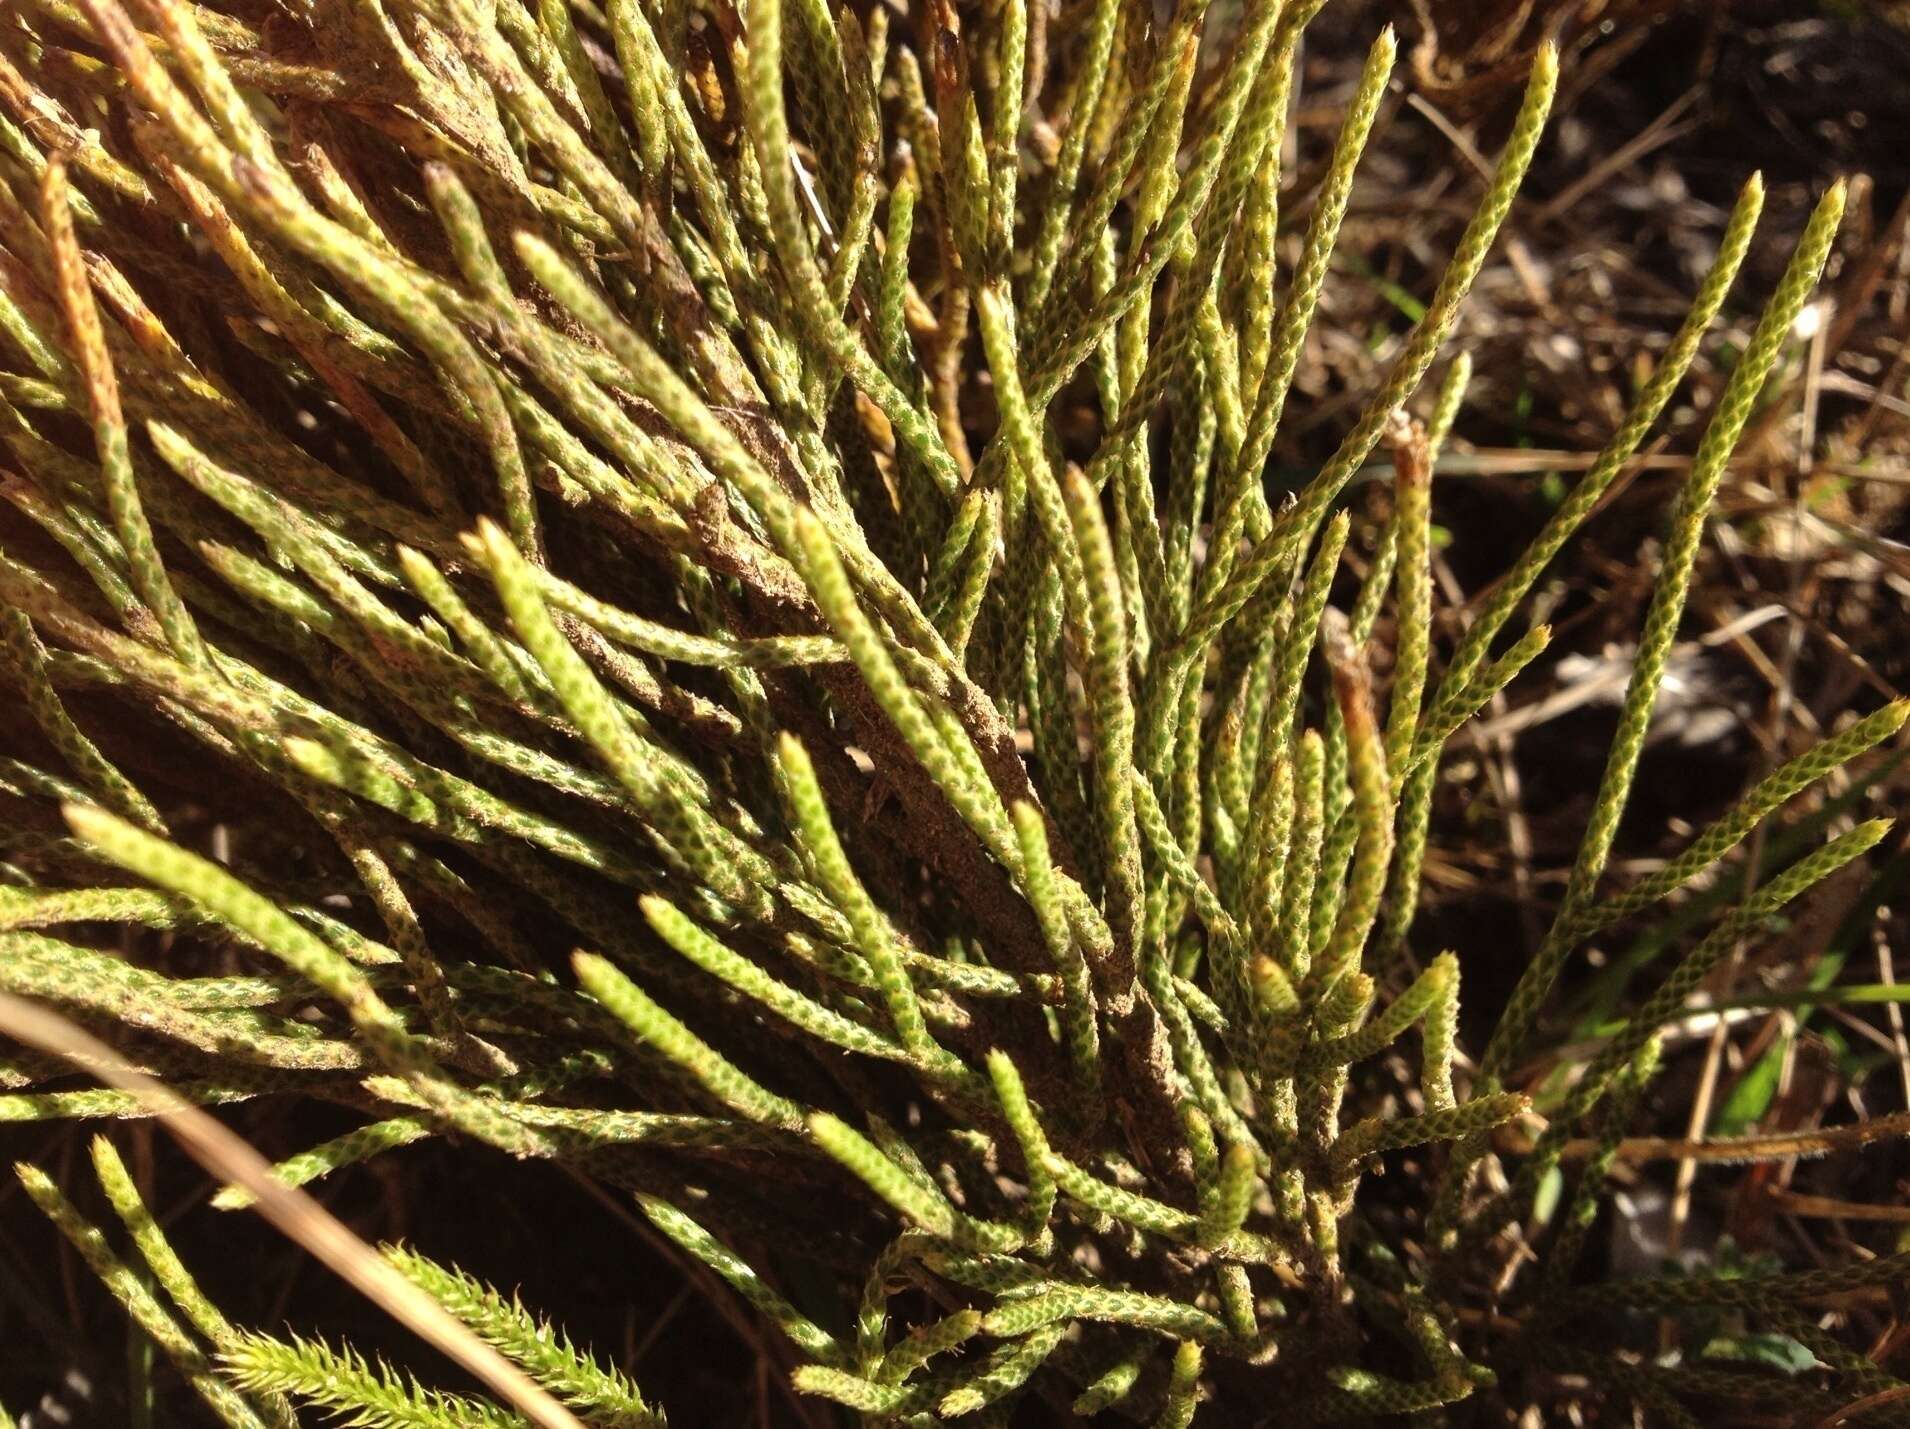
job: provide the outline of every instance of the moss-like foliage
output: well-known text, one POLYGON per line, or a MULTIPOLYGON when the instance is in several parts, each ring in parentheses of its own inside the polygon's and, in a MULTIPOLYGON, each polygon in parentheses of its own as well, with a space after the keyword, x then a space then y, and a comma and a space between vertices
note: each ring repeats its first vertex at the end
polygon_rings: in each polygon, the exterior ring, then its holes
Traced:
MULTIPOLYGON (((1464 357, 1421 393, 1540 142, 1558 71, 1546 48, 1446 269, 1329 458, 1285 501, 1263 481, 1396 53, 1377 36, 1303 216, 1282 238, 1283 152, 1304 30, 1324 0, 940 4, 745 0, 283 0, 273 11, 166 0, 19 0, 0 13, 0 601, 21 741, 0 760, 0 985, 87 1021, 197 1104, 312 1097, 362 1107, 365 1124, 280 1166, 294 1185, 454 1131, 480 1198, 489 1155, 558 1161, 624 1198, 797 1353, 793 1387, 884 1424, 1047 1422, 1110 1411, 1163 1426, 1466 1415, 1508 1376, 1561 1369, 1680 1423, 1683 1397, 1759 1393, 1764 1380, 1625 1354, 1624 1311, 1716 1305, 1800 1341, 1822 1365, 1797 1392, 1831 1404, 1894 1384, 1794 1307, 1906 1276, 1902 1257, 1791 1274, 1582 1283, 1571 1273, 1664 1023, 1726 953, 1883 836, 1881 823, 1833 830, 1693 940, 1539 1126, 1494 1145, 1530 1103, 1508 1085, 1561 972, 1589 938, 1703 876, 1787 800, 1896 734, 1906 706, 1877 711, 1774 774, 1655 874, 1618 888, 1606 869, 1724 467, 1833 243, 1843 192, 1824 197, 1732 366, 1676 498, 1617 735, 1557 917, 1474 1061, 1459 1044, 1460 959, 1413 940, 1434 778, 1445 742, 1546 647, 1520 603, 1655 425, 1727 300, 1761 208, 1753 177, 1690 308, 1610 444, 1445 650, 1435 638, 1430 526, 1439 449, 1465 397, 1464 357), (1560 1218, 1510 1264, 1504 1239, 1588 1126, 1595 1145, 1560 1218), (1341 496, 1359 473, 1392 481, 1390 523, 1357 531, 1341 496), (1376 1217, 1361 1192, 1376 1157, 1426 1146, 1376 1217), (137 963, 100 951, 99 924, 171 935, 137 963)), ((224 1424, 514 1425, 517 1408, 444 1393, 320 1338, 236 1329, 206 1300, 103 1143, 98 1167, 145 1270, 139 1272, 34 1168, 25 1186, 224 1424)), ((590 1425, 656 1426, 665 1409, 515 1301, 405 1249, 402 1272, 590 1425)), ((25 1055, 1 1064, 0 1120, 138 1116, 146 1103, 25 1055)))

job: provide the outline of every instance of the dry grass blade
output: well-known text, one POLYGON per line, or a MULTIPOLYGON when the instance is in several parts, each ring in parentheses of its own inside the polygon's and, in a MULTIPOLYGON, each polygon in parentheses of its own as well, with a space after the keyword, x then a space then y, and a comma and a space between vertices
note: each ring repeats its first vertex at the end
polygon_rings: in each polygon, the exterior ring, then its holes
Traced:
POLYGON ((133 1068, 118 1054, 67 1019, 23 999, 0 992, 0 1032, 24 1044, 65 1059, 150 1104, 156 1117, 215 1178, 248 1191, 261 1215, 385 1311, 462 1366, 543 1429, 585 1429, 580 1420, 416 1286, 308 1194, 279 1182, 263 1156, 222 1124, 157 1081, 133 1068))
MULTIPOLYGON (((1910 1136, 1910 1111, 1871 1119, 1835 1128, 1723 1138, 1691 1139, 1649 1137, 1623 1138, 1617 1144, 1617 1159, 1634 1163, 1673 1160, 1713 1163, 1742 1163, 1798 1157, 1820 1156, 1910 1136)), ((1562 1155, 1575 1159, 1591 1156, 1598 1148, 1597 1141, 1577 1138, 1566 1143, 1562 1155)), ((1910 1208, 1904 1208, 1902 1216, 1863 1217, 1863 1206, 1852 1211, 1853 1218, 1910 1220, 1910 1208)), ((1832 1215, 1841 1213, 1819 1209, 1815 1214, 1832 1215)), ((1799 1197, 1798 1201, 1822 1199, 1799 1197)))

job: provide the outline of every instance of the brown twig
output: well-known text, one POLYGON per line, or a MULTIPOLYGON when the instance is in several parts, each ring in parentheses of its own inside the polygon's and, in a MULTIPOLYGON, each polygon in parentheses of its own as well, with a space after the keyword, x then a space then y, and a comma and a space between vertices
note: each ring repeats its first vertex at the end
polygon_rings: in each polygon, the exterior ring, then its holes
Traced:
MULTIPOLYGON (((1898 1137, 1910 1137, 1910 1111, 1833 1128, 1732 1138, 1684 1139, 1651 1137, 1625 1138, 1618 1143, 1617 1158, 1628 1163, 1675 1160, 1697 1163, 1737 1163, 1793 1157, 1813 1157, 1856 1148, 1898 1137)), ((1561 1154, 1568 1159, 1582 1159, 1594 1153, 1600 1143, 1588 1138, 1568 1140, 1561 1154)))

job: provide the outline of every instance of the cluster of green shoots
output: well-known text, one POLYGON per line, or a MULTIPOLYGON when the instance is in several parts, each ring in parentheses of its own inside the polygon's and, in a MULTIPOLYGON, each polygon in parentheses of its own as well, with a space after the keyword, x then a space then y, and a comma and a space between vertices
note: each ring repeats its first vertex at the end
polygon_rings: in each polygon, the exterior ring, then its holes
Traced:
MULTIPOLYGON (((1903 1256, 1808 1272, 1584 1283, 1573 1271, 1665 1024, 1720 961, 1885 832, 1861 823, 1802 851, 1682 952, 1538 1122, 1511 1081, 1573 952, 1707 875, 1780 805, 1894 735, 1907 709, 1885 707, 1780 768, 1643 882, 1615 889, 1605 870, 1725 465, 1832 247, 1842 189, 1818 205, 1715 401, 1673 507, 1619 728, 1551 928, 1475 1058, 1458 1048, 1459 958, 1414 946, 1413 921, 1441 751, 1548 643, 1517 611, 1663 413, 1729 296, 1761 208, 1750 181, 1692 306, 1606 449, 1443 652, 1434 652, 1429 509, 1440 450, 1468 383, 1463 356, 1420 394, 1538 146, 1558 68, 1544 49, 1470 223, 1336 451, 1286 500, 1263 480, 1396 52, 1379 34, 1322 167, 1303 189, 1281 170, 1304 30, 1324 1, 832 4, 830 0, 17 0, 0 13, 0 654, 20 711, 0 774, 0 1122, 163 1115, 202 1150, 217 1140, 199 1107, 319 1100, 358 1109, 362 1124, 218 1195, 293 1220, 300 1186, 419 1141, 457 1132, 475 1198, 493 1155, 557 1162, 628 1200, 790 1348, 793 1389, 885 1424, 1052 1422, 1104 1412, 1162 1426, 1461 1415, 1561 1371, 1680 1424, 1688 1401, 1761 1395, 1768 1378, 1635 1354, 1635 1312, 1710 1305, 1801 1338, 1818 1367, 1785 1393, 1829 1408, 1895 1383, 1808 1319, 1814 1299, 1903 1279, 1903 1256), (1357 476, 1391 484, 1384 525, 1355 533, 1341 496, 1357 476), (1370 1208, 1362 1176, 1386 1156, 1411 1175, 1370 1208), (1565 1167, 1565 1208, 1532 1230, 1535 1195, 1565 1167)), ((234 1326, 198 1289, 104 1138, 94 1159, 129 1252, 26 1165, 24 1185, 223 1425, 287 1427, 318 1411, 364 1425, 661 1425, 664 1410, 514 1301, 406 1249, 336 1262, 466 1353, 491 1398, 432 1390, 307 1328, 279 1339, 234 1326)))

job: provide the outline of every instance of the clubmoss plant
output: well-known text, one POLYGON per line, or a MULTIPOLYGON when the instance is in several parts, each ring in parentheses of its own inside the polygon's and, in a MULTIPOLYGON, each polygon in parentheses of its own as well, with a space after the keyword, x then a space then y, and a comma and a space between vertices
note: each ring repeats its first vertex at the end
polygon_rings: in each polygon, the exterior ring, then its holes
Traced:
MULTIPOLYGON (((1715 402, 1673 506, 1621 721, 1562 902, 1475 1064, 1459 1045, 1462 956, 1413 939, 1434 785, 1446 742, 1547 647, 1547 628, 1517 629, 1522 601, 1656 425, 1730 296, 1763 200, 1750 178, 1687 316, 1589 473, 1442 651, 1430 568, 1435 471, 1468 383, 1463 353, 1421 394, 1539 145, 1558 70, 1545 47, 1452 257, 1335 451, 1286 498, 1265 477, 1396 57, 1390 30, 1376 37, 1300 226, 1281 164, 1304 30, 1325 0, 843 5, 817 0, 284 0, 275 7, 166 0, 19 0, 0 15, 0 637, 21 714, 0 769, 0 989, 60 1008, 198 1105, 316 1098, 358 1108, 364 1124, 277 1167, 293 1186, 455 1131, 479 1198, 489 1156, 555 1161, 622 1198, 795 1352, 793 1389, 879 1423, 1047 1423, 1106 1412, 1142 1423, 1485 1422, 1550 1371, 1680 1424, 1691 1401, 1767 1393, 1767 1379, 1643 1354, 1636 1313, 1723 1306, 1809 1350, 1811 1402, 1901 1398, 1902 1385, 1798 1313, 1818 1299, 1910 1278, 1904 1255, 1795 1272, 1584 1282, 1573 1273, 1625 1127, 1657 1065, 1657 1033, 1728 952, 1885 835, 1881 821, 1832 828, 1697 934, 1536 1124, 1515 1077, 1557 980, 1594 934, 1658 911, 1795 796, 1894 737, 1910 707, 1878 709, 1775 772, 1659 871, 1620 887, 1607 868, 1724 468, 1832 248, 1844 191, 1821 198, 1715 402), (1569 1139, 1595 1142, 1554 1225, 1530 1215, 1569 1139), (1345 491, 1363 473, 1391 480, 1389 520, 1357 531, 1345 491), (1412 1147, 1381 1214, 1361 1191, 1379 1159, 1412 1147)), ((222 1424, 519 1425, 526 1406, 431 1387, 324 1337, 239 1328, 205 1298, 104 1140, 94 1158, 132 1249, 124 1255, 35 1167, 24 1187, 222 1424)), ((587 1425, 657 1427, 667 1408, 512 1298, 397 1246, 394 1267, 587 1425)), ((0 1043, 0 1121, 137 1117, 152 1104, 0 1043)))

